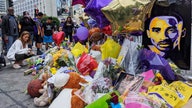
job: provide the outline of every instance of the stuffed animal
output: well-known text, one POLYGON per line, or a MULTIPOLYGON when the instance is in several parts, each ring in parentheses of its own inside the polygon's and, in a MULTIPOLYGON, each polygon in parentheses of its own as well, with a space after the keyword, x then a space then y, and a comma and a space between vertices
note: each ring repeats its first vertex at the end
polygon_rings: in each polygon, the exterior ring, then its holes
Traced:
POLYGON ((91 49, 97 51, 101 51, 100 47, 101 49, 101 46, 99 45, 94 45, 94 47, 93 45, 91 49))
POLYGON ((70 76, 68 82, 62 87, 63 89, 67 88, 76 89, 80 89, 81 87, 80 83, 86 83, 88 82, 77 73, 75 72, 70 72, 69 74, 70 76))
POLYGON ((40 89, 39 88, 39 93, 42 94, 39 98, 37 97, 34 98, 34 102, 35 106, 40 106, 40 107, 48 105, 49 101, 48 93, 47 86, 47 79, 51 76, 46 72, 42 74, 42 82, 41 86, 44 88, 40 89))
POLYGON ((39 97, 40 98, 36 97, 34 98, 34 102, 35 106, 39 106, 40 107, 48 105, 49 101, 48 93, 47 89, 47 85, 45 85, 44 88, 39 90, 39 93, 43 94, 39 97))
POLYGON ((48 72, 46 72, 42 74, 42 79, 43 83, 41 85, 43 88, 47 83, 48 78, 50 78, 50 74, 49 76, 48 72))
MULTIPOLYGON (((74 94, 77 90, 81 88, 80 82, 81 83, 86 83, 88 82, 77 73, 75 72, 71 72, 67 74, 66 75, 66 79, 67 79, 69 80, 65 83, 62 84, 65 84, 61 87, 62 89, 62 91, 60 93, 54 100, 49 107, 50 108, 84 108, 85 106, 84 100, 83 102, 79 97, 74 94)), ((60 80, 55 80, 54 85, 59 86, 57 85, 61 86, 61 84, 60 80)), ((61 76, 62 75, 58 75, 54 78, 57 79, 61 79, 57 77, 61 76)), ((63 80, 62 82, 64 82, 63 80)))
POLYGON ((28 85, 27 90, 28 94, 32 97, 38 97, 42 95, 37 91, 40 91, 38 90, 42 88, 41 83, 42 85, 42 80, 36 79, 32 80, 28 85))

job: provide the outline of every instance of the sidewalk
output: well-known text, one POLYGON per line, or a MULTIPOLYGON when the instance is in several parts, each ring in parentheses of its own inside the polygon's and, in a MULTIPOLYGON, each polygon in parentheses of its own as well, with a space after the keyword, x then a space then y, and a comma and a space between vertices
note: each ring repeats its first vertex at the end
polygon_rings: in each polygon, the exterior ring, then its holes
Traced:
MULTIPOLYGON (((12 62, 8 60, 7 59, 5 55, 6 61, 7 66, 2 68, 0 72, 0 104, 0 108, 38 108, 36 107, 35 107, 33 102, 33 98, 32 98, 27 94, 26 93, 27 86, 28 84, 32 79, 32 75, 24 76, 24 72, 27 68, 27 66, 23 67, 20 69, 14 69, 11 64, 13 64, 13 60, 12 62)), ((36 55, 36 49, 37 48, 33 47, 33 51, 35 52, 36 55)), ((46 107, 37 107, 40 108, 48 108, 46 107)), ((43 47, 44 49, 44 46, 43 47)))
MULTIPOLYGON (((33 103, 33 98, 32 98, 27 94, 25 92, 26 89, 28 84, 32 78, 32 76, 30 75, 26 76, 25 77, 23 72, 28 68, 26 67, 19 69, 13 69, 11 65, 9 65, 6 67, 2 69, 4 70, 0 71, 0 80, 1 78, 0 85, 0 108, 36 108, 33 103)), ((41 108, 48 108, 46 107, 38 107, 41 108)))

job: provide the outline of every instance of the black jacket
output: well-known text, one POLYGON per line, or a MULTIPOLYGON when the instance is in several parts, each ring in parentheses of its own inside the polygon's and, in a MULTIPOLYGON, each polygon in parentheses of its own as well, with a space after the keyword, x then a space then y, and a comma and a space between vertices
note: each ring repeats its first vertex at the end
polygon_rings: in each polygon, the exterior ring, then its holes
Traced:
MULTIPOLYGON (((7 15, 3 17, 2 22, 2 34, 5 35, 11 35, 10 31, 9 27, 10 29, 9 25, 10 27, 9 20, 9 19, 11 15, 7 14, 7 15)), ((18 23, 16 17, 14 15, 15 20, 17 24, 17 27, 18 25, 18 23)), ((18 28, 19 28, 20 27, 18 27, 18 28)))
POLYGON ((21 32, 26 31, 30 32, 34 32, 34 27, 36 24, 34 20, 33 22, 33 19, 27 17, 23 17, 20 21, 21 28, 21 32))
POLYGON ((73 28, 74 26, 73 22, 69 23, 72 25, 67 25, 67 22, 65 22, 63 26, 64 32, 67 33, 72 33, 73 32, 73 28))

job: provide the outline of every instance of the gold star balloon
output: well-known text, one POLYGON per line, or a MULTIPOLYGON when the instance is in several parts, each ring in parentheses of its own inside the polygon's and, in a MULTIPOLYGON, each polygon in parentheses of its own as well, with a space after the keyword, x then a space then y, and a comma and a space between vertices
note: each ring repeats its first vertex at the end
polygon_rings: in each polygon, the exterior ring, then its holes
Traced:
POLYGON ((143 30, 144 26, 144 22, 147 17, 150 17, 150 15, 153 5, 155 1, 156 0, 114 0, 106 6, 101 9, 104 14, 109 21, 113 24, 117 25, 118 26, 123 26, 124 30, 127 31, 143 30))

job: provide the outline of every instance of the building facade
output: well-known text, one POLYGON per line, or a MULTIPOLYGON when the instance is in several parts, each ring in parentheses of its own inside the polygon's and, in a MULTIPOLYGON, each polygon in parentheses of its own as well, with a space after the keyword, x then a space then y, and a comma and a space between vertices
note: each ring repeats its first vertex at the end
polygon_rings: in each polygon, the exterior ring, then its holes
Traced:
POLYGON ((7 0, 0 0, 0 15, 2 15, 6 14, 7 6, 7 0))
POLYGON ((22 16, 24 11, 28 11, 31 16, 34 17, 35 17, 35 9, 38 9, 40 13, 41 12, 42 12, 48 16, 55 16, 55 17, 57 16, 56 5, 56 0, 15 0, 14 3, 14 5, 15 15, 19 15, 22 16))

